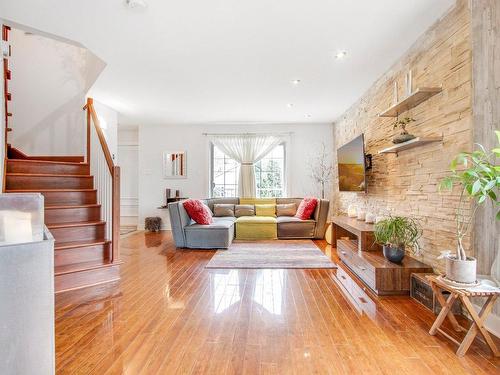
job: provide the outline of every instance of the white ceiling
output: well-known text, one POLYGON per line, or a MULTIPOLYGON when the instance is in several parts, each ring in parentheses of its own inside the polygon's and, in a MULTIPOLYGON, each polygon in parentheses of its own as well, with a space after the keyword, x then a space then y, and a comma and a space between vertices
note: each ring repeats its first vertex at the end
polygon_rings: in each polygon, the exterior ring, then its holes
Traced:
POLYGON ((330 122, 341 114, 385 71, 408 49, 415 40, 453 4, 454 0, 240 0, 146 0, 150 6, 144 10, 132 10, 124 7, 124 0, 1 0, 0 17, 78 42, 86 46, 106 62, 107 66, 90 92, 95 98, 121 112, 123 124, 229 123, 279 123, 330 122), (342 61, 333 57, 338 50, 346 50, 349 54, 342 61), (299 78, 302 82, 296 87, 290 82, 299 78))

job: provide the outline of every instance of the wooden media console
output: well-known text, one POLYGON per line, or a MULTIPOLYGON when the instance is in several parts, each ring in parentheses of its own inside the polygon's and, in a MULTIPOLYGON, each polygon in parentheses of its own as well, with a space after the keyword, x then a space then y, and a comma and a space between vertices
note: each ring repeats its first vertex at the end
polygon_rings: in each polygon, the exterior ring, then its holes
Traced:
POLYGON ((378 295, 402 295, 409 294, 410 288, 410 277, 412 273, 426 273, 433 272, 432 267, 408 256, 407 255, 399 265, 389 261, 384 257, 380 246, 374 243, 374 225, 343 216, 332 217, 332 245, 336 247, 339 258, 368 288, 378 295))

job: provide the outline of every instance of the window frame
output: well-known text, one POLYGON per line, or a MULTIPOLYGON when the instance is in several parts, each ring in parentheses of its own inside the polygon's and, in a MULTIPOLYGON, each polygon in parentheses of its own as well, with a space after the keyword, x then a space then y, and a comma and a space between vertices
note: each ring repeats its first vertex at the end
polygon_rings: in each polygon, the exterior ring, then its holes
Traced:
MULTIPOLYGON (((209 142, 209 162, 210 166, 209 175, 209 197, 214 199, 214 149, 215 145, 211 142, 209 142)), ((287 197, 287 185, 288 177, 287 168, 288 163, 287 156, 287 143, 288 142, 284 141, 275 147, 283 145, 283 197, 287 197)), ((238 194, 235 195, 238 197, 238 194)))

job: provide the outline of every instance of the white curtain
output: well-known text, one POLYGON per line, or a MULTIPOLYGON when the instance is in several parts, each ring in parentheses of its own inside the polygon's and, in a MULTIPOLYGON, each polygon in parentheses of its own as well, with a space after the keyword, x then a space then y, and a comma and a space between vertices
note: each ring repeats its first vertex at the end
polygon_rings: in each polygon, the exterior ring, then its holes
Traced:
POLYGON ((283 142, 283 137, 276 135, 243 134, 245 135, 215 135, 210 137, 213 144, 217 147, 225 154, 236 161, 240 164, 240 168, 238 184, 238 189, 239 197, 251 198, 256 196, 255 169, 254 165, 271 151, 278 145, 283 142))

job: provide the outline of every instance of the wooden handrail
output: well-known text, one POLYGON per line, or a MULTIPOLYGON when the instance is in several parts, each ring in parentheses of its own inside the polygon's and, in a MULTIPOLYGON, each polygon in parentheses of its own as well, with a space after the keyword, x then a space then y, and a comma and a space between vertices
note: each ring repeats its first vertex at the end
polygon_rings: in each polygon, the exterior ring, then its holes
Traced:
POLYGON ((87 152, 88 152, 87 156, 89 159, 90 153, 90 139, 89 132, 90 128, 89 113, 91 118, 91 119, 94 124, 100 143, 102 149, 110 172, 112 175, 113 171, 114 163, 103 133, 99 120, 93 105, 93 99, 88 97, 87 101, 87 105, 84 107, 87 111, 87 152))
POLYGON ((120 166, 115 166, 110 152, 96 112, 93 105, 93 98, 87 98, 87 102, 83 109, 86 110, 87 118, 87 150, 86 161, 90 166, 91 154, 91 127, 93 123, 108 167, 112 183, 112 210, 111 214, 112 219, 111 238, 112 243, 111 262, 119 261, 119 244, 120 212, 120 166))

